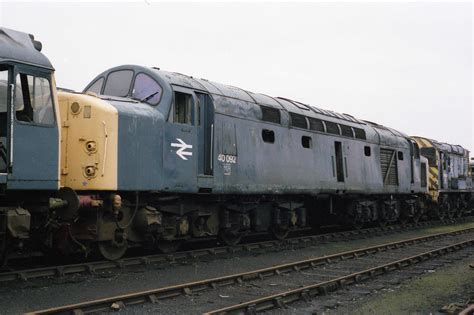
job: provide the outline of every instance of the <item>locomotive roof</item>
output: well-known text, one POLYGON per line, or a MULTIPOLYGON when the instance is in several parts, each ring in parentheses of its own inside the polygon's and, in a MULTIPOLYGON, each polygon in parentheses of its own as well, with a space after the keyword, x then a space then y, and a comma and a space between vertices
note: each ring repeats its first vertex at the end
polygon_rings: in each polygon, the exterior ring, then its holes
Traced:
POLYGON ((164 71, 156 68, 151 69, 161 75, 165 76, 170 84, 187 87, 200 90, 204 90, 213 95, 217 102, 216 111, 221 112, 226 107, 225 111, 233 111, 238 110, 241 115, 241 109, 249 104, 256 104, 275 108, 284 109, 288 111, 306 116, 363 128, 367 134, 367 139, 387 145, 404 147, 407 146, 407 135, 394 129, 377 124, 372 122, 360 120, 348 114, 343 114, 321 108, 282 97, 273 97, 263 94, 255 93, 236 87, 210 81, 206 79, 200 79, 185 75, 180 73, 164 71), (225 97, 227 100, 219 100, 219 96, 225 97), (233 99, 232 104, 228 104, 229 99, 233 99))
POLYGON ((459 145, 454 145, 446 143, 435 141, 437 140, 426 138, 427 137, 414 136, 414 138, 420 139, 426 147, 433 147, 439 151, 451 153, 455 154, 464 155, 468 153, 469 151, 461 146, 459 145))
POLYGON ((155 78, 162 85, 171 86, 179 86, 205 92, 211 94, 214 100, 215 111, 219 113, 249 119, 262 119, 262 109, 258 105, 280 109, 293 113, 330 122, 339 123, 339 124, 363 129, 366 133, 367 141, 379 143, 383 145, 403 147, 408 147, 408 136, 396 130, 372 122, 360 120, 348 114, 343 114, 321 108, 282 97, 273 97, 263 94, 255 93, 236 87, 222 84, 205 79, 201 79, 179 73, 165 71, 158 68, 133 65, 122 65, 106 70, 91 81, 85 89, 85 91, 97 81, 101 77, 106 77, 109 73, 120 70, 132 70, 136 73, 142 72, 146 73, 155 78))
POLYGON ((0 28, 0 61, 11 61, 43 67, 43 68, 54 69, 48 58, 40 52, 41 48, 41 43, 35 40, 33 35, 1 27, 0 28))
POLYGON ((291 109, 292 112, 303 114, 314 113, 337 119, 359 124, 365 124, 361 121, 348 114, 342 114, 329 110, 322 109, 311 105, 302 103, 297 101, 282 97, 273 97, 263 94, 251 92, 240 88, 203 79, 196 78, 179 73, 165 71, 154 68, 151 68, 161 75, 165 76, 170 84, 182 86, 205 91, 216 96, 223 96, 227 98, 250 103, 282 109, 291 109))

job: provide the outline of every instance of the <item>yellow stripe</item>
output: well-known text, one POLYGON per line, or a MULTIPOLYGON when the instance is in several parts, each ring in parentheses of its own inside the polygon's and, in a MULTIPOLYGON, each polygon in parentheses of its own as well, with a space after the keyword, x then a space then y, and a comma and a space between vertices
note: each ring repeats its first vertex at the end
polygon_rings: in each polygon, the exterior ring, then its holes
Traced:
POLYGON ((429 178, 430 186, 431 190, 438 190, 439 188, 439 180, 438 171, 437 167, 429 167, 429 178))
POLYGON ((412 138, 416 141, 420 148, 426 148, 433 147, 432 141, 426 138, 418 137, 414 137, 412 138))

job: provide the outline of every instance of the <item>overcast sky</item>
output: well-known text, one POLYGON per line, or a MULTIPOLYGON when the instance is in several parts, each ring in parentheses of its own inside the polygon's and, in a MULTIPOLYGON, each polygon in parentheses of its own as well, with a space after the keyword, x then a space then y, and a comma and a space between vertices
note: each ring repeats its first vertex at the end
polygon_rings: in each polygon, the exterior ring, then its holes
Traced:
POLYGON ((43 44, 44 52, 55 66, 58 86, 81 90, 99 73, 112 66, 129 63, 158 67, 276 96, 282 96, 383 124, 412 135, 421 135, 464 146, 474 151, 474 120, 472 90, 473 57, 472 6, 471 2, 457 3, 243 3, 157 3, 146 1, 135 3, 13 3, 0 1, 0 25, 34 34, 43 44))

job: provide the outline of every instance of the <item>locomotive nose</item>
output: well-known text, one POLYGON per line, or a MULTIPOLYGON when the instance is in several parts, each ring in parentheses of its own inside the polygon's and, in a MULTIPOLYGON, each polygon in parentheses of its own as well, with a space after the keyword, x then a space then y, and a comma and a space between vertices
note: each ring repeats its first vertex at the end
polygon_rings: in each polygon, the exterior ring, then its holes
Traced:
POLYGON ((94 189, 109 189, 113 191, 117 189, 118 139, 118 110, 108 101, 95 96, 60 91, 58 95, 60 108, 62 131, 61 136, 62 140, 61 183, 63 187, 69 187, 78 191, 94 189))

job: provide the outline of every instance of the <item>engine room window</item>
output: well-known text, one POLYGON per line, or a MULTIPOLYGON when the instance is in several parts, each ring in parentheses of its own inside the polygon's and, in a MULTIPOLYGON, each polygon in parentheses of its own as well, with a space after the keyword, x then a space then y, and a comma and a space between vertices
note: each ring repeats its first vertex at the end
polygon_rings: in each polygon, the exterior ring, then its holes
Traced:
POLYGON ((350 137, 352 138, 354 137, 352 129, 350 126, 340 124, 341 129, 343 137, 344 136, 350 137))
POLYGON ((312 138, 308 136, 302 136, 302 140, 301 142, 303 147, 306 148, 311 148, 312 146, 312 138))
POLYGON ((193 100, 192 95, 179 92, 175 92, 174 103, 174 118, 173 120, 175 123, 192 124, 192 120, 193 100))
POLYGON ((269 107, 267 106, 260 106, 260 107, 262 111, 262 120, 264 121, 276 123, 280 124, 280 112, 278 109, 269 107))
POLYGON ((52 125, 55 121, 50 84, 48 79, 41 77, 37 77, 30 75, 22 74, 18 74, 16 78, 15 99, 16 118, 20 121, 48 125, 52 125))
POLYGON ((91 92, 97 94, 101 94, 102 86, 103 86, 104 78, 100 78, 94 82, 87 90, 87 92, 91 92))
POLYGON ((134 86, 132 92, 132 96, 133 98, 152 105, 157 105, 161 98, 162 93, 162 89, 160 85, 153 79, 149 76, 143 73, 140 73, 136 76, 134 86))
POLYGON ((124 97, 128 96, 132 79, 134 74, 133 70, 120 70, 112 72, 108 75, 106 84, 104 90, 102 94, 112 96, 124 97))
POLYGON ((325 131, 323 122, 321 120, 313 118, 308 118, 310 125, 310 129, 313 130, 323 132, 325 131))
POLYGON ((364 147, 364 152, 365 156, 369 156, 367 157, 371 156, 371 147, 367 146, 364 147))
POLYGON ((340 134, 339 129, 337 124, 333 122, 325 121, 326 126, 327 130, 327 133, 335 134, 339 135, 340 134))
POLYGON ((403 152, 399 151, 398 152, 398 160, 403 160, 404 159, 403 155, 403 152))
POLYGON ((270 143, 274 143, 275 141, 275 136, 274 131, 266 129, 263 129, 262 132, 262 138, 264 142, 270 143))
POLYGON ((291 122, 291 126, 299 128, 307 129, 308 128, 307 123, 305 116, 294 113, 290 113, 291 122))
POLYGON ((355 138, 359 139, 366 140, 366 135, 365 130, 364 130, 360 128, 353 128, 355 134, 355 138))

